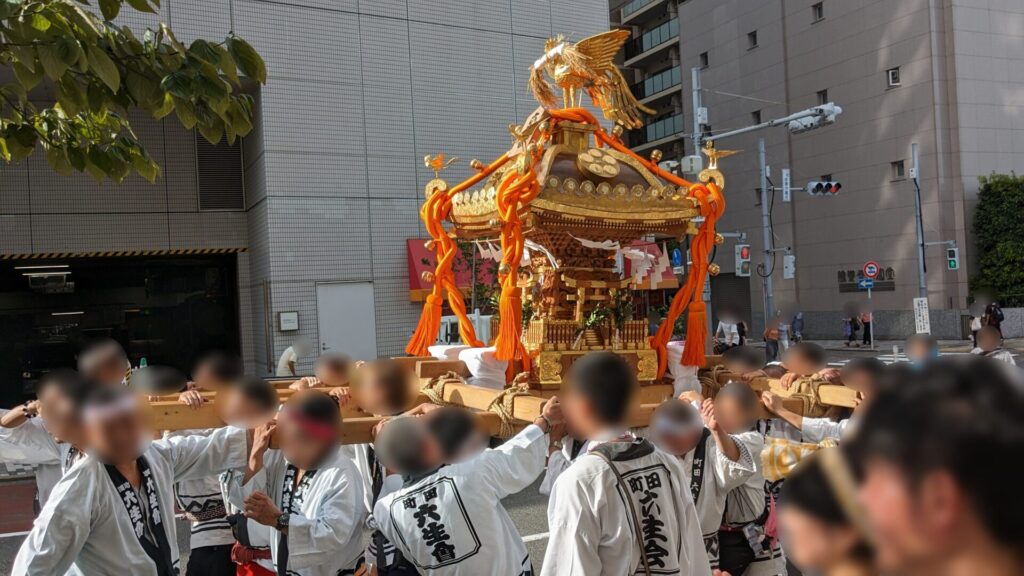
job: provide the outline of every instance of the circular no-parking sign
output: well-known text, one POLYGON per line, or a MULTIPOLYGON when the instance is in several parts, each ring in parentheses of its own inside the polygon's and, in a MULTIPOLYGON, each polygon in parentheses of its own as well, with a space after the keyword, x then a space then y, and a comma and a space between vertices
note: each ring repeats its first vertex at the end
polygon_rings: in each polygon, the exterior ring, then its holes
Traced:
POLYGON ((880 267, 878 263, 874 261, 867 261, 863 266, 863 275, 867 278, 876 279, 880 272, 880 267))

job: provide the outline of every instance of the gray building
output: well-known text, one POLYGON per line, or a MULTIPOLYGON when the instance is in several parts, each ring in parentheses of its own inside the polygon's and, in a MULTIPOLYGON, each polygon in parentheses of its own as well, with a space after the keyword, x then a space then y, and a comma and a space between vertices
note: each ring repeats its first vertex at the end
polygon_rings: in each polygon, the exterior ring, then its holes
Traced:
MULTIPOLYGON (((791 168, 794 187, 812 180, 837 180, 844 186, 835 197, 815 197, 796 191, 788 204, 776 193, 772 214, 777 247, 791 246, 797 262, 795 279, 783 280, 781 253, 775 261, 775 304, 795 304, 807 313, 808 331, 817 336, 840 335, 839 312, 848 301, 864 302, 866 294, 856 290, 856 278, 866 260, 880 263, 884 280, 873 293, 878 332, 901 337, 912 331, 911 301, 918 293, 914 192, 909 176, 911 142, 920 145, 920 177, 926 242, 956 241, 964 264, 959 271, 947 271, 943 247, 927 248, 927 279, 934 332, 947 337, 960 335, 960 314, 968 303, 968 279, 974 259, 970 228, 980 175, 1024 168, 1024 3, 1014 0, 710 0, 648 0, 645 10, 678 10, 683 94, 691 94, 690 69, 700 67, 710 135, 782 116, 828 101, 838 103, 844 110, 834 125, 796 136, 781 127, 720 142, 718 147, 745 151, 721 162, 727 178, 728 209, 719 229, 748 232, 756 262, 760 261, 761 233, 757 138, 764 136, 773 182, 781 187, 781 168, 791 168)), ((716 292, 749 300, 754 318, 763 310, 760 278, 734 278, 731 240, 717 258, 725 273, 714 280, 716 292)), ((687 131, 692 125, 692 105, 684 98, 687 131)))
MULTIPOLYGON (((423 155, 441 152, 463 159, 444 173, 449 182, 468 177, 471 157, 488 161, 508 149, 507 124, 523 118, 537 106, 526 87, 528 66, 542 54, 545 39, 562 32, 574 40, 608 29, 608 3, 595 0, 371 0, 164 0, 156 16, 125 9, 118 21, 137 30, 167 21, 181 39, 222 38, 232 30, 251 42, 268 62, 269 81, 257 94, 256 130, 235 148, 210 146, 172 119, 156 122, 138 117, 135 127, 164 170, 155 186, 133 176, 121 185, 97 184, 85 176, 62 177, 52 173, 40 153, 20 165, 0 165, 0 321, 5 327, 0 364, 3 381, 72 360, 76 344, 92 336, 113 336, 125 343, 134 359, 188 365, 198 351, 216 345, 240 350, 251 372, 267 375, 286 346, 303 339, 319 349, 352 347, 361 355, 400 355, 418 319, 420 304, 410 302, 405 240, 424 236, 418 215, 424 185, 432 175, 423 165, 423 155)), ((315 352, 298 364, 302 371, 310 371, 315 352)))

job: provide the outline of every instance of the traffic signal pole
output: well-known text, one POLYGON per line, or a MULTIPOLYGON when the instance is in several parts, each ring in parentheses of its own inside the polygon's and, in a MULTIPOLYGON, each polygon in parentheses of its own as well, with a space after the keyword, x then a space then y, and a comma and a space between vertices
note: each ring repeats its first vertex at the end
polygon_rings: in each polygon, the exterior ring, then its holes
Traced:
POLYGON ((761 214, 762 218, 763 246, 763 258, 759 274, 762 278, 764 298, 765 325, 767 326, 770 318, 775 314, 772 273, 774 267, 770 261, 774 261, 774 253, 769 192, 766 157, 766 142, 762 136, 758 142, 758 151, 760 171, 761 214))
POLYGON ((920 298, 927 298, 928 294, 925 257, 925 243, 923 225, 923 215, 921 193, 919 182, 919 160, 918 145, 916 142, 911 144, 912 166, 912 171, 911 175, 913 184, 915 188, 915 209, 917 242, 919 295, 920 298))

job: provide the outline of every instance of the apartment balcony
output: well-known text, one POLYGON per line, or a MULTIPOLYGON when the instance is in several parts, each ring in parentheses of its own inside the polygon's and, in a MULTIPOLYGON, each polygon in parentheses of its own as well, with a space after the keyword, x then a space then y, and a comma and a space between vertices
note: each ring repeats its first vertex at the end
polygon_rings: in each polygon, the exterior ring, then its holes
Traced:
POLYGON ((675 114, 650 122, 642 128, 633 132, 630 138, 631 148, 637 153, 655 148, 664 146, 669 143, 686 138, 682 114, 675 114))
POLYGON ((682 91, 681 72, 680 66, 674 66, 661 72, 652 75, 646 79, 631 86, 632 93, 644 104, 648 105, 682 91))
POLYGON ((620 8, 620 23, 623 25, 639 25, 645 22, 663 15, 666 3, 666 0, 632 0, 620 8))
POLYGON ((640 36, 629 41, 626 45, 624 67, 640 67, 640 65, 667 50, 674 47, 678 47, 679 41, 679 28, 678 19, 672 19, 646 32, 640 36))

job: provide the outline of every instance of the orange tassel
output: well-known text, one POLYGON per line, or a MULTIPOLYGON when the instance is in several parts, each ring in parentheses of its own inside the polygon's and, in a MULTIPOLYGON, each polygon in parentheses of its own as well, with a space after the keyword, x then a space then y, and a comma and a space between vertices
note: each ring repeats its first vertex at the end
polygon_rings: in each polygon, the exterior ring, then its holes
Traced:
POLYGON ((694 301, 689 304, 688 309, 686 340, 683 352, 682 365, 702 367, 706 364, 706 358, 704 353, 707 333, 706 316, 706 304, 702 301, 694 301))

